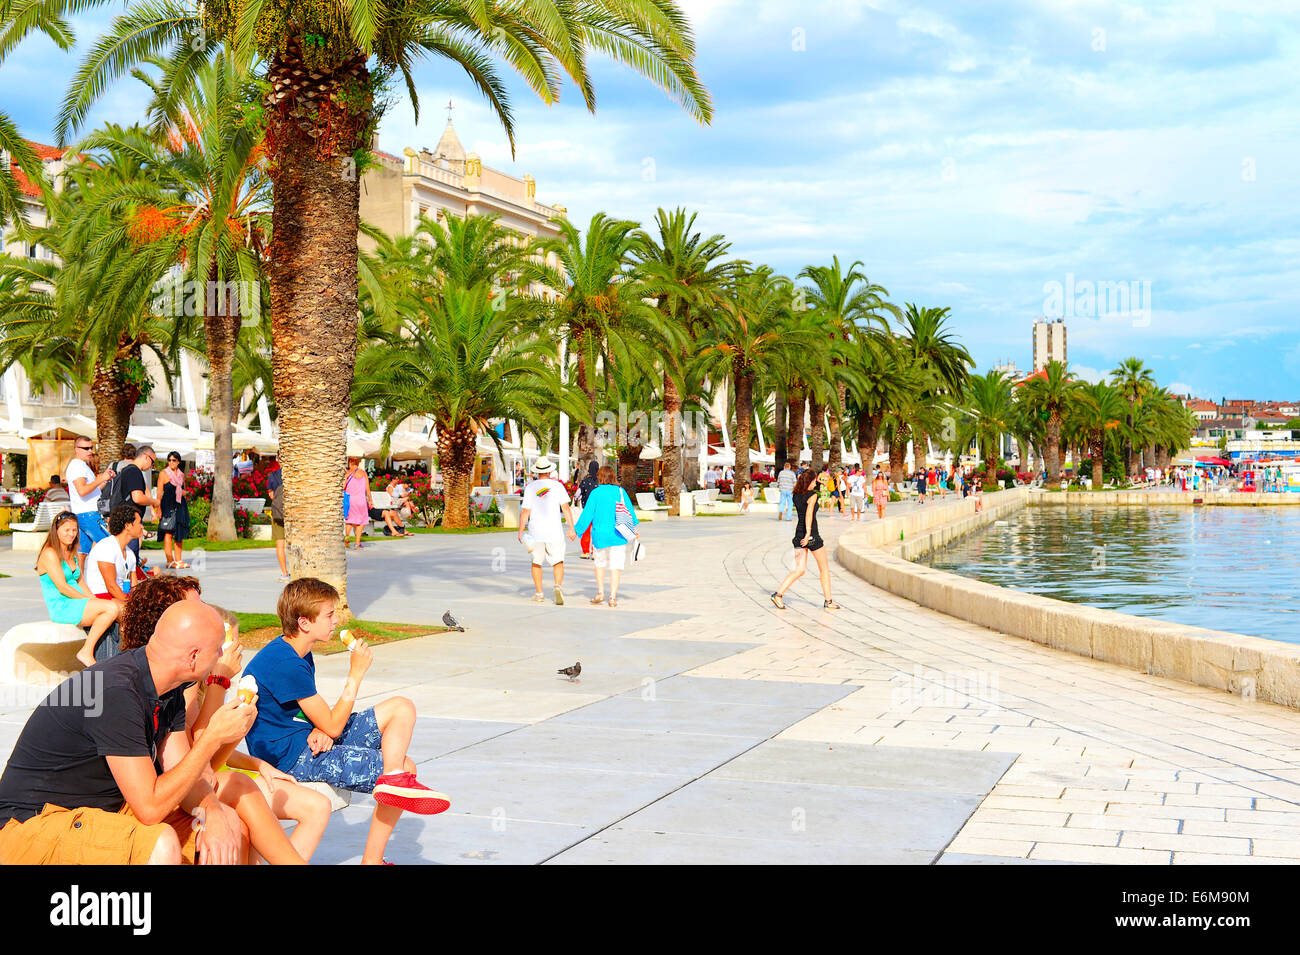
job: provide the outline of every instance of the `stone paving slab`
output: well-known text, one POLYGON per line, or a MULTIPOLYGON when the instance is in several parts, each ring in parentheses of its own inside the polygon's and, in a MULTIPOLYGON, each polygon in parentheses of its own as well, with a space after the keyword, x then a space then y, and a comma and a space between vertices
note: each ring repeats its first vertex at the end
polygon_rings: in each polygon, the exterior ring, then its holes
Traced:
POLYGON ((607 865, 611 864, 652 865, 926 865, 934 861, 935 851, 872 846, 847 846, 810 844, 806 841, 759 840, 696 833, 654 832, 616 827, 589 838, 548 861, 547 865, 607 865))

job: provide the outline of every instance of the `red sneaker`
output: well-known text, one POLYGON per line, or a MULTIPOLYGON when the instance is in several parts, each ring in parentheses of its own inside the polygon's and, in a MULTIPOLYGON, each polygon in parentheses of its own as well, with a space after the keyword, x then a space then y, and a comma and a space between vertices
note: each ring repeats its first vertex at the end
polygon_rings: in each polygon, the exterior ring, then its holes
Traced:
POLYGON ((438 814, 448 809, 451 803, 448 797, 421 784, 413 773, 400 773, 379 776, 373 792, 376 802, 398 808, 405 811, 426 815, 438 814))

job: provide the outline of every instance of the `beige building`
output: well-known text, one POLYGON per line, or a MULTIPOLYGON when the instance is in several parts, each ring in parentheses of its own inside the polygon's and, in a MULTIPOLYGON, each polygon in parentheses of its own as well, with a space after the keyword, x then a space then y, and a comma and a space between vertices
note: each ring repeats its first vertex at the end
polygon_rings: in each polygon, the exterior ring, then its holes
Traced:
POLYGON ((1045 368, 1050 361, 1056 361, 1062 364, 1067 364, 1066 327, 1062 319, 1053 320, 1037 319, 1033 326, 1032 342, 1033 370, 1036 372, 1045 368))
MULTIPOLYGON (((501 224, 526 237, 557 236, 560 230, 549 220, 566 214, 564 206, 543 204, 536 199, 536 181, 529 175, 519 178, 484 166, 477 153, 466 153, 450 120, 434 150, 405 148, 404 159, 377 151, 380 166, 364 173, 361 184, 360 213, 362 220, 395 236, 412 234, 421 215, 442 221, 447 215, 458 216, 496 214, 501 224)), ((364 236, 360 239, 363 248, 373 248, 373 243, 364 236)))

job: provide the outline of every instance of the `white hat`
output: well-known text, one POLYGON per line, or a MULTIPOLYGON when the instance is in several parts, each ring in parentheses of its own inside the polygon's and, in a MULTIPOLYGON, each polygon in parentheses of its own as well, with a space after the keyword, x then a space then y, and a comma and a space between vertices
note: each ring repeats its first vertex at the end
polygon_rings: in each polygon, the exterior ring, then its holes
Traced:
POLYGON ((537 458, 534 462, 532 468, 533 472, 538 474, 547 473, 554 470, 555 466, 546 455, 537 458))

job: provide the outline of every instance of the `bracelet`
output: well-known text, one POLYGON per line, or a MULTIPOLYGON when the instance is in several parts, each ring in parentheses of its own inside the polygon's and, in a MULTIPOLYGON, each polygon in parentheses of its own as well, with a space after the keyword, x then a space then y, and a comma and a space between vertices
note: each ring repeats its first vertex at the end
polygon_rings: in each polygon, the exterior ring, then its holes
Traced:
POLYGON ((224 689, 229 690, 231 686, 231 681, 227 678, 213 674, 208 676, 205 682, 206 686, 219 685, 224 689))

